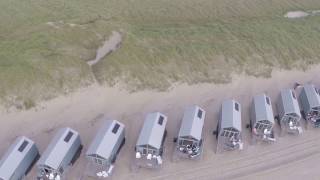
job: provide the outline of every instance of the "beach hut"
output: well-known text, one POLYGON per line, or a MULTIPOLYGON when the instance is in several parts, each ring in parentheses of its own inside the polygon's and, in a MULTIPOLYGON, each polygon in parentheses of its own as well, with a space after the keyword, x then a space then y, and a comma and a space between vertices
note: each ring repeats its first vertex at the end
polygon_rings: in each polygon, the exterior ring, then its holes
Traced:
POLYGON ((242 140, 242 136, 241 109, 241 104, 234 100, 225 100, 222 104, 220 118, 218 124, 217 138, 218 138, 217 152, 221 152, 227 150, 242 150, 243 146, 242 140))
POLYGON ((37 148, 34 142, 26 137, 22 136, 16 139, 14 143, 10 146, 6 153, 3 156, 0 162, 0 180, 19 180, 23 179, 31 168, 38 158, 39 157, 39 153, 37 148))
POLYGON ((254 96, 252 103, 251 115, 250 122, 254 141, 257 140, 261 140, 267 142, 274 142, 275 140, 273 129, 274 125, 274 118, 272 106, 271 102, 270 97, 264 94, 260 94, 262 95, 258 95, 254 96))
POLYGON ((151 113, 147 115, 142 129, 135 147, 137 164, 140 167, 146 167, 155 168, 161 166, 162 162, 163 145, 165 140, 166 134, 166 129, 167 117, 161 113, 159 112, 154 112, 156 113, 151 113))
POLYGON ((204 123, 205 115, 205 111, 201 108, 198 106, 189 106, 191 107, 187 107, 184 113, 181 125, 177 139, 177 144, 176 149, 177 155, 188 158, 193 159, 197 157, 201 154, 203 142, 202 131, 204 123))
POLYGON ((121 148, 125 142, 125 126, 117 120, 108 120, 104 122, 104 123, 97 133, 90 146, 86 153, 87 158, 94 168, 94 173, 92 174, 103 177, 107 177, 111 175, 114 166, 113 165, 119 152, 121 148))
POLYGON ((281 128, 282 132, 284 132, 292 134, 301 134, 302 132, 301 124, 300 119, 301 121, 301 115, 299 105, 296 94, 295 93, 292 89, 283 89, 285 90, 281 90, 279 99, 277 104, 277 108, 279 113, 279 121, 281 128))
POLYGON ((37 164, 38 170, 38 179, 53 179, 57 180, 61 179, 65 179, 65 174, 69 167, 74 164, 74 163, 79 156, 81 152, 82 147, 80 137, 78 133, 74 130, 70 128, 63 128, 59 129, 43 154, 37 164))
POLYGON ((299 97, 301 105, 302 113, 305 119, 315 127, 320 127, 320 99, 319 94, 315 87, 311 84, 306 84, 308 85, 304 85, 299 97))

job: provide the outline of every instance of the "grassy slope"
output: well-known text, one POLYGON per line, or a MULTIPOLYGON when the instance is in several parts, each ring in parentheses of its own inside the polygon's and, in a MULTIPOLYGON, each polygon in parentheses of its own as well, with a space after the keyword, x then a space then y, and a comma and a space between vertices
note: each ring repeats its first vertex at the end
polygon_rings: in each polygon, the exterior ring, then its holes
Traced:
POLYGON ((0 0, 0 7, 4 7, 0 14, 0 96, 4 102, 9 102, 19 100, 28 104, 39 99, 48 98, 92 82, 92 73, 85 61, 94 57, 95 50, 112 30, 121 30, 124 34, 124 40, 120 49, 98 63, 92 70, 99 82, 104 83, 115 84, 118 80, 125 82, 130 89, 152 88, 165 89, 173 82, 180 81, 189 83, 202 82, 228 82, 230 73, 244 71, 250 74, 268 76, 272 67, 290 68, 295 67, 302 67, 319 61, 320 49, 320 15, 297 20, 290 20, 283 18, 283 14, 291 10, 299 10, 320 9, 320 0, 306 0, 302 1, 292 0, 183 0, 98 0, 93 2, 86 0, 51 1, 47 0, 38 1, 32 0, 21 1, 15 0, 10 1, 0 0), (56 22, 58 28, 47 25, 46 22, 56 22), (68 23, 79 24, 73 28, 68 23))
POLYGON ((223 82, 228 81, 231 72, 245 71, 249 74, 268 76, 274 66, 285 68, 298 67, 318 61, 320 37, 319 22, 320 16, 297 20, 290 20, 283 18, 283 14, 290 10, 303 9, 313 9, 320 6, 320 1, 300 1, 284 0, 276 1, 252 0, 232 1, 218 0, 212 1, 204 0, 196 1, 190 0, 150 1, 146 0, 141 3, 134 3, 129 5, 132 10, 126 13, 123 17, 130 25, 126 39, 121 50, 110 56, 97 67, 95 71, 101 82, 107 81, 114 82, 114 73, 124 75, 123 79, 128 82, 130 87, 143 88, 149 87, 160 88, 166 88, 174 81, 180 80, 188 83, 203 82, 223 82))

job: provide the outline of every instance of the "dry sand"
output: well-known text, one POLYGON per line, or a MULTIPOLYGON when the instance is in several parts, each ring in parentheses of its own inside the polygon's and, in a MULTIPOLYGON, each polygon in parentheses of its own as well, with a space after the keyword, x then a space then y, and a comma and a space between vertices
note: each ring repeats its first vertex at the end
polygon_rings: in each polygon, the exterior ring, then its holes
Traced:
MULTIPOLYGON (((137 179, 251 179, 314 179, 319 179, 320 172, 317 167, 320 160, 320 134, 319 130, 307 129, 302 136, 296 137, 289 136, 281 137, 274 145, 249 145, 250 133, 245 127, 248 122, 249 106, 253 95, 265 92, 271 96, 274 107, 280 89, 284 88, 293 87, 295 82, 305 83, 312 82, 316 85, 320 85, 318 74, 320 66, 316 66, 305 72, 295 70, 291 71, 275 71, 269 79, 250 77, 243 75, 234 77, 232 83, 223 85, 205 84, 200 84, 189 86, 184 84, 176 86, 167 92, 144 91, 135 93, 129 93, 118 88, 101 87, 94 85, 67 96, 54 99, 41 105, 37 109, 21 112, 11 113, 1 112, 0 140, 2 144, 0 148, 1 156, 18 135, 25 135, 36 141, 42 153, 58 127, 70 126, 80 132, 84 147, 81 157, 71 169, 68 175, 68 180, 79 180, 86 164, 84 155, 101 122, 102 117, 117 119, 126 125, 126 143, 117 160, 113 178, 118 180, 137 179), (146 113, 153 111, 160 111, 169 116, 167 127, 168 135, 165 143, 164 164, 163 169, 157 171, 141 169, 136 173, 130 170, 131 161, 134 155, 133 148, 146 113), (204 130, 204 153, 201 161, 188 161, 172 162, 173 137, 177 135, 184 108, 192 104, 197 104, 203 107, 207 112, 204 130), (218 113, 222 100, 233 97, 238 100, 242 105, 243 130, 245 143, 245 150, 241 152, 229 152, 222 154, 215 154, 216 141, 212 134, 212 130, 216 128, 218 113)), ((27 179, 34 179, 37 168, 33 168, 27 179)), ((279 132, 278 125, 275 132, 279 132)))

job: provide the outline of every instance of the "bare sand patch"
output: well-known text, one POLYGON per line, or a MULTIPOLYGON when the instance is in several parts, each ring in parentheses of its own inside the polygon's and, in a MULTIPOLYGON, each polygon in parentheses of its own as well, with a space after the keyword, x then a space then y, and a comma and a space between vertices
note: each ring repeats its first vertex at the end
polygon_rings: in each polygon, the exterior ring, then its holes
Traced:
POLYGON ((52 22, 52 21, 47 22, 46 25, 50 26, 57 29, 67 26, 71 27, 72 28, 79 27, 83 27, 85 26, 73 23, 67 23, 63 21, 59 20, 61 21, 52 22))
POLYGON ((119 32, 115 31, 113 31, 111 37, 110 35, 109 39, 104 42, 102 46, 97 49, 96 55, 95 59, 89 61, 86 63, 91 66, 97 63, 103 58, 117 49, 118 49, 122 40, 122 36, 119 32))
POLYGON ((54 22, 47 22, 46 24, 52 27, 57 29, 61 27, 56 23, 54 22))
POLYGON ((320 14, 320 10, 310 10, 306 11, 290 11, 285 14, 284 17, 292 19, 301 18, 309 16, 315 16, 320 14))
POLYGON ((296 18, 301 18, 309 16, 309 13, 302 11, 289 11, 291 12, 287 12, 284 16, 284 17, 293 19, 296 18))
POLYGON ((320 10, 314 10, 310 12, 313 14, 319 14, 320 12, 320 10))

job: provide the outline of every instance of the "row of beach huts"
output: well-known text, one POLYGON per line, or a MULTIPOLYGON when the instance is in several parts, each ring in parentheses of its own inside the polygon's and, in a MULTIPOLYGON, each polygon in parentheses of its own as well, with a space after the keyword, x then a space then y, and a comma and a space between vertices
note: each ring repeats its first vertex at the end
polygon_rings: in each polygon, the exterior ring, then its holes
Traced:
MULTIPOLYGON (((24 136, 18 137, 3 156, 0 162, 0 180, 22 180, 36 163, 38 180, 53 180, 66 179, 66 173, 72 166, 81 153, 82 145, 79 133, 70 128, 63 128, 58 130, 44 152, 40 155, 36 145, 33 141, 24 136)), ((272 142, 276 141, 274 130, 274 126, 276 122, 280 125, 282 134, 302 134, 301 119, 304 118, 308 124, 314 127, 320 127, 320 98, 317 89, 311 84, 306 84, 302 88, 298 99, 293 89, 285 89, 281 91, 277 104, 278 115, 274 116, 271 100, 266 94, 257 95, 253 97, 249 127, 251 128, 253 143, 258 142, 272 142)), ((86 168, 86 175, 98 178, 106 178, 111 176, 117 156, 121 148, 125 143, 125 126, 120 122, 116 120, 106 120, 103 125, 97 133, 86 153, 88 164, 86 168)), ((134 169, 139 167, 156 168, 161 167, 164 150, 164 142, 166 138, 166 131, 167 117, 158 111, 147 115, 134 149, 134 169)), ((187 108, 184 113, 178 135, 174 140, 175 144, 174 158, 199 159, 202 153, 203 147, 203 129, 206 112, 200 107, 195 105, 187 108)), ((232 100, 225 100, 222 104, 217 129, 213 131, 218 141, 217 152, 243 149, 241 110, 241 105, 238 101, 232 100)))

